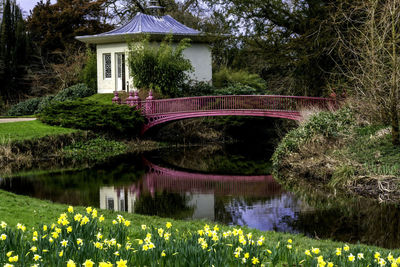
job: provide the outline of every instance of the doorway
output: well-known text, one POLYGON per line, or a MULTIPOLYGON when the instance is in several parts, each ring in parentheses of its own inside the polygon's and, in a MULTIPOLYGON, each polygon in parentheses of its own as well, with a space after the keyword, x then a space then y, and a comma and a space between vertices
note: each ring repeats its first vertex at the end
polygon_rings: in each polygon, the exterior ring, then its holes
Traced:
POLYGON ((126 83, 125 64, 125 53, 116 53, 116 90, 119 91, 125 91, 126 89, 125 83, 126 83))

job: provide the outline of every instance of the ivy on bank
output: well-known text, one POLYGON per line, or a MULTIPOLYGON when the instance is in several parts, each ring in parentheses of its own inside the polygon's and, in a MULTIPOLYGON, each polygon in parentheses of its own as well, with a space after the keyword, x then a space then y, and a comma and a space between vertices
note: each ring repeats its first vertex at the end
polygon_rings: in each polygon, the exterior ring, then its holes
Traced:
POLYGON ((300 146, 314 139, 318 136, 322 136, 326 138, 337 138, 346 134, 349 134, 355 123, 353 113, 349 108, 345 107, 335 112, 320 112, 313 115, 310 118, 306 123, 291 131, 284 137, 276 149, 272 157, 273 164, 274 168, 279 167, 281 160, 289 154, 294 152, 298 152, 300 146))

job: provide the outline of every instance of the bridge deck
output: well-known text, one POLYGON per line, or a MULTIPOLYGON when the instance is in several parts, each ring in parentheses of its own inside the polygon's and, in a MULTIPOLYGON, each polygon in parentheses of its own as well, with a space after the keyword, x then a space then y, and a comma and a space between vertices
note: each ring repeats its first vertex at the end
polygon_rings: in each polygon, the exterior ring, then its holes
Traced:
MULTIPOLYGON (((283 118, 297 120, 301 119, 300 110, 312 107, 322 109, 327 109, 336 107, 336 100, 328 98, 293 96, 263 95, 240 95, 218 96, 204 96, 154 100, 151 91, 146 101, 141 101, 136 92, 133 98, 132 91, 126 101, 126 104, 137 107, 147 119, 144 127, 142 133, 154 126, 164 122, 188 118, 211 116, 258 116, 283 118)), ((121 103, 117 92, 112 102, 121 103)))

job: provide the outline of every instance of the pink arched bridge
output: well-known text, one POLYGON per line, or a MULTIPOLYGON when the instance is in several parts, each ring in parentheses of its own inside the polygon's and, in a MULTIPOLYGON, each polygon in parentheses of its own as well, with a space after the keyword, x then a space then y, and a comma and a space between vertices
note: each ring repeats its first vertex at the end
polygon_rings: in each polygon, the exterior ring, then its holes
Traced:
MULTIPOLYGON (((133 94, 131 91, 128 98, 123 103, 140 109, 147 120, 142 130, 142 134, 152 127, 165 122, 188 118, 211 116, 254 116, 284 118, 294 120, 301 120, 300 110, 303 109, 313 107, 321 109, 328 109, 336 107, 336 99, 330 98, 291 96, 269 95, 237 95, 215 96, 206 96, 164 99, 157 100, 153 99, 151 90, 145 101, 141 101, 138 95, 137 91, 133 94)), ((116 91, 114 94, 113 103, 121 104, 122 102, 116 91)))

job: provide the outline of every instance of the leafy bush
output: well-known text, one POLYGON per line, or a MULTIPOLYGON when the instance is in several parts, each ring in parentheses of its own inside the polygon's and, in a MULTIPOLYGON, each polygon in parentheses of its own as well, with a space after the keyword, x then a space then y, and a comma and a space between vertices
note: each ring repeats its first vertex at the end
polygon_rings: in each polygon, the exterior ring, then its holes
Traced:
POLYGON ((237 83, 229 85, 227 87, 221 88, 217 88, 213 90, 213 94, 216 95, 253 95, 262 93, 260 92, 256 89, 249 86, 237 83))
POLYGON ((57 102, 47 106, 39 116, 40 120, 51 125, 59 125, 65 127, 87 130, 91 130, 104 133, 123 135, 135 135, 139 133, 144 120, 139 111, 126 105, 118 105, 112 104, 106 105, 96 102, 84 99, 73 101, 57 102))
POLYGON ((42 97, 40 102, 35 112, 36 113, 40 113, 46 106, 50 105, 52 101, 54 98, 54 96, 53 95, 50 95, 42 97))
POLYGON ((45 107, 54 102, 58 101, 75 100, 79 98, 82 98, 90 96, 96 93, 96 90, 92 89, 88 87, 84 84, 78 84, 65 89, 54 96, 51 95, 37 98, 32 98, 25 101, 19 103, 11 107, 7 114, 7 115, 11 116, 15 116, 32 115, 41 112, 45 107))
POLYGON ((93 89, 82 83, 81 84, 77 84, 67 88, 61 91, 57 94, 53 98, 52 102, 60 101, 75 100, 81 98, 87 97, 95 94, 96 90, 93 89))
POLYGON ((300 146, 318 136, 323 136, 327 138, 337 138, 341 136, 349 134, 355 122, 352 111, 348 108, 343 108, 335 112, 321 112, 311 116, 309 121, 288 133, 282 140, 276 149, 272 158, 274 166, 278 166, 281 159, 282 159, 287 155, 293 152, 297 152, 300 146))
POLYGON ((188 79, 188 75, 187 72, 193 69, 190 61, 184 57, 183 52, 189 45, 189 39, 184 39, 180 41, 176 48, 173 48, 172 43, 172 35, 168 35, 159 46, 156 44, 150 44, 148 36, 139 43, 131 43, 129 46, 129 58, 130 74, 132 75, 135 87, 152 89, 164 95, 172 97, 179 95, 179 90, 188 79))
POLYGON ((258 90, 266 90, 266 82, 257 74, 251 74, 244 70, 235 71, 227 68, 223 68, 217 72, 213 74, 213 83, 215 87, 220 88, 229 86, 232 84, 237 84, 237 83, 248 86, 254 88, 258 90))
POLYGON ((15 116, 32 115, 35 113, 38 108, 39 105, 43 98, 32 98, 25 101, 19 103, 11 107, 7 114, 7 115, 11 116, 15 116))
POLYGON ((97 91, 97 54, 90 49, 87 49, 87 59, 86 64, 82 71, 82 79, 83 81, 87 86, 95 91, 97 91))
POLYGON ((214 91, 214 87, 208 83, 206 82, 193 82, 184 84, 181 90, 181 96, 189 97, 190 96, 199 96, 212 95, 214 91))

